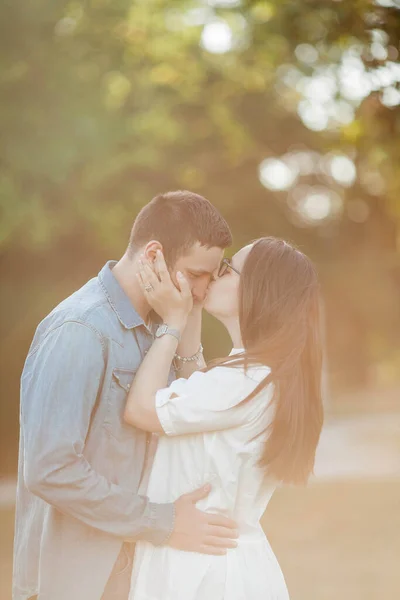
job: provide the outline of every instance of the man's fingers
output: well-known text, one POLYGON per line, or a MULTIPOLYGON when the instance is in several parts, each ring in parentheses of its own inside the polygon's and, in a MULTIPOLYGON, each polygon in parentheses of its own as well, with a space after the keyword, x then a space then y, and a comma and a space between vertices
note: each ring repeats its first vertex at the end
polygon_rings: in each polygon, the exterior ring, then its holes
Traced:
POLYGON ((198 552, 202 554, 213 555, 220 555, 218 556, 226 555, 227 551, 226 549, 212 546, 202 545, 198 551, 198 552))
POLYGON ((184 495, 188 499, 194 504, 200 500, 207 497, 209 495, 211 488, 209 485, 205 485, 200 488, 184 495))
POLYGON ((208 546, 212 546, 215 547, 228 549, 237 547, 237 542, 233 540, 228 540, 228 539, 211 536, 207 536, 205 540, 205 544, 208 546))
POLYGON ((231 539, 235 539, 239 537, 239 534, 237 530, 233 530, 229 528, 223 527, 214 526, 210 526, 208 530, 209 535, 213 537, 226 538, 231 539))
POLYGON ((213 514, 207 514, 207 520, 209 525, 212 525, 227 528, 228 530, 232 530, 237 531, 238 527, 237 523, 231 519, 223 515, 213 514))

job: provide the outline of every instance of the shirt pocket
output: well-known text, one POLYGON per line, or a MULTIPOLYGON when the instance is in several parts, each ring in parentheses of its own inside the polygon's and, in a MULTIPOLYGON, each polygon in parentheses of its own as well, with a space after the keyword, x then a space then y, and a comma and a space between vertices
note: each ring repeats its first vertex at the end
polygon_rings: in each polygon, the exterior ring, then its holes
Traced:
POLYGON ((108 398, 106 414, 104 420, 104 426, 107 432, 115 438, 119 440, 129 438, 131 440, 135 429, 124 421, 124 413, 128 394, 136 371, 119 368, 115 368, 112 372, 112 376, 108 398))

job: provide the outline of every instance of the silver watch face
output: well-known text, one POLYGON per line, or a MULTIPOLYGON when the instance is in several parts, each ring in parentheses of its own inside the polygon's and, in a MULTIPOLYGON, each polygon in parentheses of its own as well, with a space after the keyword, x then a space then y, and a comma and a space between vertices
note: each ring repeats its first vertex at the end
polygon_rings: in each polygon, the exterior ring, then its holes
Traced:
POLYGON ((164 324, 163 324, 159 326, 156 333, 156 337, 159 337, 165 334, 168 330, 168 325, 164 324))

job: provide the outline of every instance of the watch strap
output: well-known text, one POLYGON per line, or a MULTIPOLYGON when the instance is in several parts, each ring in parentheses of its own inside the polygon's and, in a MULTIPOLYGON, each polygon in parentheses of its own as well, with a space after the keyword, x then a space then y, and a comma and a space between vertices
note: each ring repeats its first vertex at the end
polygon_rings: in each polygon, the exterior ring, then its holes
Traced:
POLYGON ((181 338, 181 334, 179 330, 172 328, 170 328, 167 324, 163 324, 158 327, 156 334, 157 339, 158 338, 163 336, 164 335, 171 335, 176 338, 179 342, 181 338))

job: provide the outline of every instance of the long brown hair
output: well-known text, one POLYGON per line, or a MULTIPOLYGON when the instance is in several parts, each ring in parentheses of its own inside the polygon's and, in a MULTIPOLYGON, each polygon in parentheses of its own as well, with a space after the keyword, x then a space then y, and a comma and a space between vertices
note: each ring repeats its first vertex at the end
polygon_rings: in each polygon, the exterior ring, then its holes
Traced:
POLYGON ((218 365, 247 368, 252 365, 263 364, 271 367, 271 372, 243 402, 247 402, 272 382, 274 386, 272 401, 274 405, 274 417, 260 462, 267 474, 287 483, 305 483, 313 470, 316 450, 323 422, 323 413, 321 393, 322 355, 319 284, 315 267, 307 256, 285 241, 271 237, 264 237, 255 242, 242 268, 239 290, 239 319, 244 352, 214 362, 210 367, 218 365))

